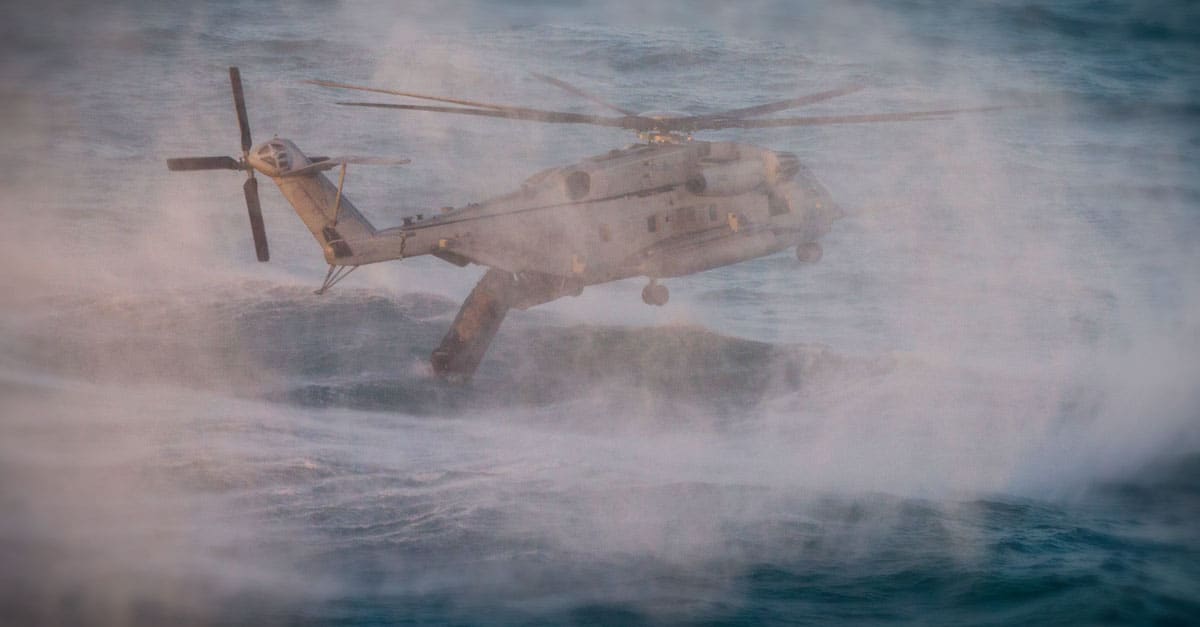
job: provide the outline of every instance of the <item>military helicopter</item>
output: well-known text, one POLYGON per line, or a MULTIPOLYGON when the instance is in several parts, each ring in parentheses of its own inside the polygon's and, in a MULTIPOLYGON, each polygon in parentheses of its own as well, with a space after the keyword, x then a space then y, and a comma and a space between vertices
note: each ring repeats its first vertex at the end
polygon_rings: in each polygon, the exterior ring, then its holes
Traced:
POLYGON ((693 133, 707 130, 933 120, 959 113, 993 110, 997 107, 859 115, 766 118, 762 116, 831 99, 863 89, 854 85, 780 101, 704 115, 637 115, 559 79, 535 73, 534 77, 618 114, 605 116, 534 109, 317 80, 305 81, 314 85, 444 103, 437 105, 339 101, 338 105, 441 113, 560 124, 586 124, 635 131, 638 143, 533 175, 512 193, 427 216, 404 217, 401 225, 377 230, 342 193, 348 164, 404 164, 408 159, 308 156, 288 139, 275 138, 255 146, 252 141, 239 69, 231 66, 229 73, 241 139, 242 157, 194 157, 167 159, 171 171, 226 169, 246 172, 244 191, 257 258, 265 263, 269 257, 255 172, 271 178, 321 246, 329 268, 318 294, 324 293, 359 266, 429 254, 459 266, 478 264, 489 268, 466 299, 446 336, 431 356, 432 371, 442 379, 470 380, 510 308, 524 309, 579 293, 587 286, 639 276, 649 279, 641 295, 647 305, 663 306, 670 294, 660 281, 768 255, 793 247, 799 262, 817 262, 823 253, 818 241, 842 214, 826 189, 794 154, 741 143, 693 140, 693 133), (336 185, 321 172, 340 168, 336 185))

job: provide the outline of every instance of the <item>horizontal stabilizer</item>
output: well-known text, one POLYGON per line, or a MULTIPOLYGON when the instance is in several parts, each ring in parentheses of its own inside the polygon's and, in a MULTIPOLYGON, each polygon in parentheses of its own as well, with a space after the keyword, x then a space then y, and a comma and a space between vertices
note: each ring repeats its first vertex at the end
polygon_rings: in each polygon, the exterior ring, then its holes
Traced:
POLYGON ((401 165, 410 163, 411 159, 362 156, 343 156, 323 159, 306 166, 285 172, 281 176, 286 177, 306 175, 335 168, 345 164, 368 165, 401 165))

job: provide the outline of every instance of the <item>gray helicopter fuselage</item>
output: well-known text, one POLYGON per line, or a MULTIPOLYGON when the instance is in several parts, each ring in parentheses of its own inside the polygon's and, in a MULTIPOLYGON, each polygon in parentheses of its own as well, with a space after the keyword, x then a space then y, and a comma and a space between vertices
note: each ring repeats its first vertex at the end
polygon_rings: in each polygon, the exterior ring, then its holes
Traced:
MULTIPOLYGON (((676 144, 641 144, 586 159, 573 165, 545 170, 527 179, 518 191, 418 220, 406 219, 402 226, 376 231, 326 177, 316 173, 292 177, 261 163, 263 148, 250 154, 256 168, 273 177, 324 248, 331 265, 358 265, 430 254, 460 265, 474 263, 518 274, 531 273, 561 277, 581 286, 636 276, 659 278, 679 276, 755 258, 819 239, 840 214, 826 190, 793 155, 739 143, 694 141, 676 144), (336 207, 338 219, 334 226, 330 209, 336 207)), ((281 159, 294 169, 310 163, 290 141, 274 139, 276 165, 281 159)))

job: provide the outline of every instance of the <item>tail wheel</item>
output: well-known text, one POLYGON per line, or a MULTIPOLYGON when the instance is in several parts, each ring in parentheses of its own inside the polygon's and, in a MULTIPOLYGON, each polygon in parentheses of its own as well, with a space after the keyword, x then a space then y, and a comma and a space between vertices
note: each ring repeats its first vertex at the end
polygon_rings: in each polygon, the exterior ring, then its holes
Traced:
POLYGON ((661 306, 665 305, 669 299, 669 289, 664 285, 652 283, 643 288, 642 294, 642 299, 647 305, 661 306))

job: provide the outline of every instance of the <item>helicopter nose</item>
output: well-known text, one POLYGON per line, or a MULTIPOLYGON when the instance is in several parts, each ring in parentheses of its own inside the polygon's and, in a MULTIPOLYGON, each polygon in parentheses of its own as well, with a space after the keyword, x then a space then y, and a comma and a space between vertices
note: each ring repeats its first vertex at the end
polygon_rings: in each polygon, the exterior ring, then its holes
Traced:
POLYGON ((785 187, 789 201, 796 209, 805 229, 813 236, 819 236, 829 231, 833 222, 846 215, 843 210, 835 201, 824 187, 814 181, 800 181, 794 180, 788 182, 785 187))

